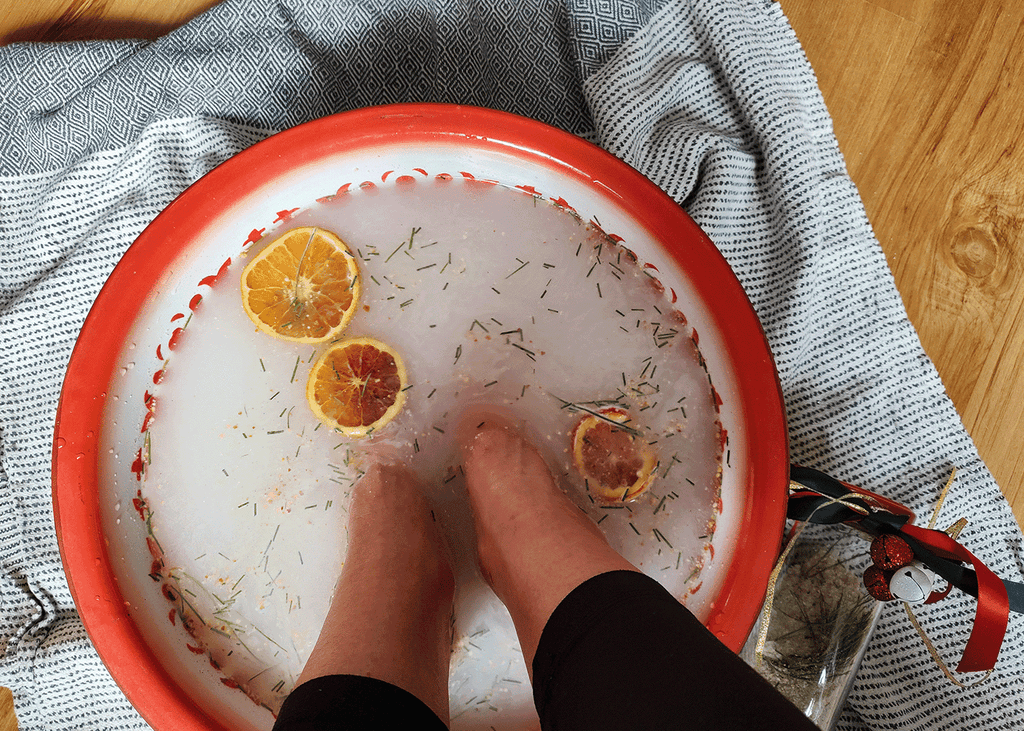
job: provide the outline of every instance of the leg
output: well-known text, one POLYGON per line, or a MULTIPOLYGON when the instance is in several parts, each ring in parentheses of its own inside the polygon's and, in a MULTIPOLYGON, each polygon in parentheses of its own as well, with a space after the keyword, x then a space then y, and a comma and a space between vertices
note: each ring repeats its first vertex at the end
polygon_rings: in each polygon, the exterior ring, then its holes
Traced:
POLYGON ((508 422, 492 414, 477 414, 463 423, 464 468, 478 536, 479 561, 485 576, 513 618, 531 677, 542 727, 560 731, 691 728, 736 731, 752 728, 813 731, 814 725, 795 707, 720 642, 670 594, 611 549, 596 526, 559 491, 538 452, 508 422))
POLYGON ((511 614, 532 678, 533 660, 543 628, 557 605, 577 586, 598 574, 619 569, 637 570, 608 545, 601 531, 558 488, 538 451, 524 439, 511 422, 491 412, 472 412, 464 416, 460 428, 467 485, 477 533, 479 562, 485 577, 511 614))
POLYGON ((322 631, 298 683, 327 675, 344 674, 364 676, 388 682, 414 694, 447 723, 450 714, 447 687, 451 638, 450 627, 454 586, 451 568, 427 499, 408 473, 398 467, 373 465, 355 486, 350 514, 348 554, 322 631))

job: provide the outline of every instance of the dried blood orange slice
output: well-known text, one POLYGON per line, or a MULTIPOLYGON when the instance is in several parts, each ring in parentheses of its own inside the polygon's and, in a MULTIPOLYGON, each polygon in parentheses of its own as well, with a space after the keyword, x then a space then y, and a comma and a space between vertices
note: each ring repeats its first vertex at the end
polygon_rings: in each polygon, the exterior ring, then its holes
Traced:
POLYGON ((307 400, 314 414, 323 422, 349 436, 365 436, 377 430, 393 419, 405 404, 406 369, 399 355, 387 345, 368 337, 343 339, 332 346, 319 358, 310 371, 306 391, 307 400))
POLYGON ((609 502, 624 502, 637 498, 649 488, 656 474, 657 458, 655 453, 636 431, 627 425, 629 417, 625 410, 615 407, 608 407, 582 418, 572 432, 572 451, 574 464, 585 479, 589 490, 596 498, 609 502))
POLYGON ((281 339, 305 343, 323 342, 339 335, 355 312, 360 290, 357 263, 342 240, 330 231, 313 227, 301 227, 286 232, 270 244, 244 268, 241 279, 241 290, 244 309, 259 330, 281 339))

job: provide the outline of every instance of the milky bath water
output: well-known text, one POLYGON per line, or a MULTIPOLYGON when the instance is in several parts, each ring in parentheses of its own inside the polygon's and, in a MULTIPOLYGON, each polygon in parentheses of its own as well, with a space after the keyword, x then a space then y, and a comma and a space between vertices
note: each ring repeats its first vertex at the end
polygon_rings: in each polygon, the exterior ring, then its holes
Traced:
POLYGON ((239 255, 185 318, 160 376, 143 397, 147 412, 142 450, 118 458, 141 460, 137 517, 145 521, 153 560, 152 587, 166 602, 166 622, 179 627, 187 652, 208 658, 218 680, 275 712, 292 687, 314 644, 345 557, 349 491, 370 459, 383 458, 406 464, 427 486, 454 549, 458 586, 450 690, 453 729, 521 729, 535 718, 527 676, 510 617, 479 577, 454 426, 470 405, 493 404, 524 420, 563 491, 600 526, 614 547, 684 601, 699 588, 718 511, 723 442, 713 388, 690 329, 650 270, 614 238, 567 209, 526 192, 471 181, 433 179, 412 185, 358 188, 295 213, 239 255), (358 262, 362 293, 356 314, 342 337, 366 335, 386 343, 402 355, 408 374, 405 408, 370 438, 348 438, 319 423, 305 403, 307 371, 325 347, 280 341, 256 331, 241 306, 238 280, 245 263, 282 232, 301 225, 327 228, 347 243, 358 262), (594 498, 571 461, 571 430, 580 419, 609 405, 627 410, 632 427, 658 456, 657 476, 649 492, 632 502, 611 505, 594 498))

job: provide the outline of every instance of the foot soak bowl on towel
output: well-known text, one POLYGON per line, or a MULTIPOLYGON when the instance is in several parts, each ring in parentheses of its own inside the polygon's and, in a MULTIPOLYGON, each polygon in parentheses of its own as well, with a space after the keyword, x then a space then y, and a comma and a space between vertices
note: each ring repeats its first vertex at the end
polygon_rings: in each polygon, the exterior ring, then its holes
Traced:
POLYGON ((675 594, 728 646, 738 651, 755 620, 781 540, 789 470, 784 411, 772 359, 754 312, 724 259, 683 210, 638 172, 587 142, 534 121, 478 108, 413 105, 365 109, 319 120, 276 135, 231 159, 187 190, 148 227, 118 264, 91 310, 69 365, 58 411, 53 457, 54 505, 62 558, 82 619, 101 657, 131 702, 156 729, 268 729, 312 649, 345 557, 349 488, 372 458, 401 460, 427 484, 452 542, 459 584, 449 690, 453 729, 526 729, 536 723, 528 680, 511 620, 477 573, 454 426, 466 407, 495 403, 525 422, 562 488, 603 530, 614 547, 675 594), (320 383, 338 371, 325 354, 366 351, 399 363, 385 379, 362 374, 341 416, 328 416, 320 383), (291 231, 298 273, 283 304, 260 300, 258 277, 242 287, 243 270, 291 231), (345 260, 326 303, 307 297, 306 286, 326 271, 328 256, 317 241, 345 260), (329 318, 324 337, 294 328, 306 305, 329 318), (364 403, 377 385, 385 392, 379 414, 364 403))

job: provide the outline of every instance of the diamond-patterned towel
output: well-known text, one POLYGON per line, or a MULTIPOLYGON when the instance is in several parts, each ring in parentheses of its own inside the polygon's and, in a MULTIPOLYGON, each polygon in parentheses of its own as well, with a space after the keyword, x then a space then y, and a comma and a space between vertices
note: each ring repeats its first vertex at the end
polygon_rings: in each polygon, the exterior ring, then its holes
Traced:
MULTIPOLYGON (((59 563, 49 496, 49 455, 52 425, 64 369, 87 310, 116 261, 147 223, 181 191, 211 168, 272 132, 330 113, 392 101, 439 101, 490 106, 535 118, 592 139, 647 174, 688 210, 727 256, 762 319, 778 364, 787 404, 793 459, 898 499, 927 516, 952 466, 960 471, 942 519, 970 518, 966 544, 1003 578, 1022 580, 1022 538, 1012 514, 965 432, 913 330, 839 153, 814 77, 780 8, 768 0, 490 0, 381 0, 352 4, 310 0, 229 0, 159 41, 17 45, 0 49, 0 242, 0 633, 3 639, 0 684, 12 687, 23 729, 142 729, 147 727, 112 682, 84 634, 59 563)), ((857 678, 841 729, 1023 728, 1024 620, 1013 616, 996 672, 982 687, 962 691, 945 680, 898 608, 887 611, 857 678)), ((945 657, 955 660, 965 641, 974 604, 960 597, 919 613, 945 657)))

